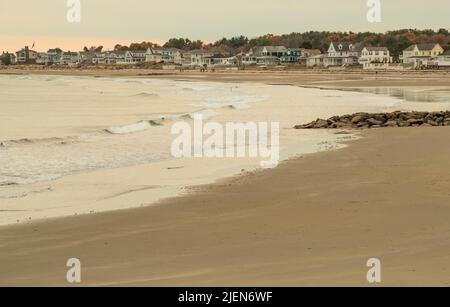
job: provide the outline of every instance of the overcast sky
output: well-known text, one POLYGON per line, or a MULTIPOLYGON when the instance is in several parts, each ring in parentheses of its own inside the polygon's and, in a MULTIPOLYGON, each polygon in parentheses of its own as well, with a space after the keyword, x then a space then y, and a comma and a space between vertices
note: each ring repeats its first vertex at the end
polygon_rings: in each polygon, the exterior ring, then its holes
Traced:
POLYGON ((0 50, 15 51, 26 44, 31 45, 35 40, 37 49, 42 50, 58 46, 64 49, 80 49, 85 45, 103 45, 110 48, 116 43, 127 44, 132 41, 152 41, 161 43, 172 37, 186 37, 208 41, 214 41, 224 36, 229 37, 242 34, 251 37, 268 33, 279 34, 312 30, 371 31, 383 31, 402 28, 450 28, 450 0, 381 0, 382 10, 382 22, 370 24, 366 18, 367 11, 366 0, 229 0, 225 1, 213 0, 172 0, 168 1, 154 0, 81 0, 81 23, 68 23, 66 17, 67 11, 66 0, 30 0, 22 1, 0 0, 0 50))

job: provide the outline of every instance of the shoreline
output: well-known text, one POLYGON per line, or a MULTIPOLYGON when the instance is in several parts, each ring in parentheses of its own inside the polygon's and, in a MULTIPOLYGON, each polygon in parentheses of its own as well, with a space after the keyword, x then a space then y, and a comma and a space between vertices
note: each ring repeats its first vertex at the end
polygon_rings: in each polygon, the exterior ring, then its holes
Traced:
POLYGON ((450 203, 448 189, 450 144, 437 141, 448 137, 450 129, 446 127, 377 129, 364 132, 364 137, 351 142, 351 146, 335 151, 318 153, 284 162, 276 169, 250 173, 194 189, 195 193, 162 201, 156 206, 57 219, 14 226, 0 227, 2 250, 0 257, 0 285, 65 285, 65 261, 71 257, 79 257, 83 265, 83 285, 226 286, 253 286, 368 285, 365 279, 367 259, 374 257, 383 259, 383 285, 448 285, 446 264, 450 259, 450 245, 448 240, 450 209, 445 204, 450 203), (412 171, 422 176, 404 176, 412 171))
POLYGON ((210 72, 188 71, 181 72, 175 71, 152 70, 140 69, 114 70, 82 70, 78 69, 56 70, 5 69, 7 70, 0 70, 0 75, 22 75, 26 74, 47 75, 70 76, 87 76, 100 78, 105 77, 118 77, 168 79, 182 81, 210 81, 244 83, 252 82, 263 83, 269 85, 286 85, 299 86, 307 88, 330 89, 336 89, 350 87, 364 87, 387 86, 394 87, 437 86, 450 87, 450 71, 407 71, 401 72, 389 71, 376 73, 371 71, 358 70, 354 71, 317 71, 313 70, 273 71, 244 71, 222 71, 210 72))
MULTIPOLYGON (((142 207, 164 198, 182 194, 189 185, 209 184, 218 179, 231 176, 260 167, 261 158, 221 159, 171 159, 170 151, 170 121, 166 123, 138 132, 125 135, 99 134, 95 133, 79 135, 71 141, 55 139, 54 143, 27 141, 7 147, 3 159, 7 164, 4 172, 7 176, 0 177, 7 184, 0 188, 0 197, 2 201, 0 225, 27 223, 38 219, 53 218, 142 207), (108 156, 107 164, 102 161, 104 147, 115 149, 114 157, 108 156), (67 160, 76 162, 90 160, 89 169, 80 163, 73 166, 63 161, 67 160), (47 168, 42 171, 34 160, 42 162, 47 168), (33 154, 33 160, 19 159, 22 154, 26 157, 33 154), (129 163, 127 158, 132 152, 136 158, 129 163), (19 177, 25 165, 26 169, 25 177, 19 177), (89 152, 88 156, 78 153, 89 152), (158 140, 151 138, 158 135, 158 140), (162 146, 155 146, 155 141, 162 146), (15 185, 7 182, 20 183, 15 185)), ((323 113, 300 102, 318 98, 332 107, 323 114, 331 113, 333 103, 342 98, 317 97, 326 95, 314 89, 307 90, 294 87, 270 86, 262 84, 247 83, 239 86, 239 91, 234 91, 239 99, 242 94, 249 108, 238 109, 222 107, 213 120, 221 123, 250 120, 277 121, 281 123, 282 131, 280 137, 281 161, 299 154, 305 154, 340 147, 336 141, 352 137, 323 131, 300 132, 293 129, 294 124, 302 118, 309 119, 323 113), (266 97, 261 101, 251 102, 256 96, 266 97)), ((53 141, 55 129, 51 117, 45 125, 32 125, 16 127, 14 121, 10 121, 9 132, 29 138, 31 131, 36 135, 43 133, 53 141)), ((94 98, 87 108, 78 104, 70 99, 69 110, 75 105, 98 127, 97 117, 91 119, 90 104, 96 111, 94 98)), ((164 107, 164 100, 150 100, 150 104, 137 101, 148 109, 141 109, 140 113, 147 114, 159 102, 161 112, 166 112, 170 106, 164 107)), ((75 126, 84 131, 79 119, 85 116, 79 116, 62 121, 71 125, 63 126, 57 130, 60 134, 75 126)), ((350 109, 357 107, 364 95, 349 93, 347 104, 350 109)), ((229 90, 227 85, 208 83, 214 95, 227 94, 216 90, 222 88, 229 90)), ((102 127, 112 126, 107 115, 121 113, 111 109, 101 115, 106 120, 102 127)), ((377 106, 385 106, 385 99, 373 96, 368 100, 377 106)), ((40 109, 50 109, 54 106, 64 110, 57 99, 53 104, 39 104, 40 109)), ((78 77, 65 82, 77 88, 78 77)), ((125 121, 133 123, 149 117, 145 116, 125 121)), ((92 87, 98 84, 90 78, 83 83, 91 82, 92 87)), ((155 91, 144 84, 145 88, 137 91, 155 91)), ((119 110, 127 111, 127 100, 119 110)), ((163 90, 161 97, 171 98, 163 90)), ((90 126, 90 122, 81 120, 82 124, 90 126)), ((128 80, 122 80, 125 86, 129 86, 128 80)), ((163 79, 163 84, 174 84, 163 79)), ((20 115, 21 110, 17 109, 14 114, 20 115)), ((139 113, 137 107, 131 113, 139 113)), ((63 117, 68 112, 59 112, 63 117)), ((160 86, 160 82, 156 79, 156 86, 160 86)), ((234 101, 225 99, 226 104, 234 101)), ((8 135, 8 128, 2 132, 8 135)), ((10 108, 14 108, 16 104, 10 104, 10 108)), ((32 113, 27 116, 33 119, 32 113)), ((181 92, 177 95, 187 95, 181 92)))

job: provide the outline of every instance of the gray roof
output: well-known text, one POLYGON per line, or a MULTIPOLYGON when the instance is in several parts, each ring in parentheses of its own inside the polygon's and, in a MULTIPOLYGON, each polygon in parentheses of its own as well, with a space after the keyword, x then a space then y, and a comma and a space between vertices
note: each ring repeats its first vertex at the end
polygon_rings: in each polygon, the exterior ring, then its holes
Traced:
POLYGON ((355 51, 359 52, 360 51, 364 48, 364 44, 362 43, 354 43, 346 41, 342 41, 344 42, 332 42, 332 43, 336 50, 349 51, 355 51), (338 45, 342 45, 342 49, 339 49, 338 45), (353 49, 349 49, 351 45, 353 49))
POLYGON ((417 44, 409 46, 405 51, 413 51, 416 45, 420 51, 430 51, 439 43, 419 43, 421 44, 417 44))

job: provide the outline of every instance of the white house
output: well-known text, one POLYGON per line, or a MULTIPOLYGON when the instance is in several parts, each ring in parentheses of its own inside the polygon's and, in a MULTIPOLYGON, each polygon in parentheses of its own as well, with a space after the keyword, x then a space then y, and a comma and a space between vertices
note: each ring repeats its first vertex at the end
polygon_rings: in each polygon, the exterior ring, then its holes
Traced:
POLYGON ((328 52, 327 50, 327 55, 324 59, 324 66, 328 67, 329 66, 344 66, 358 64, 358 60, 360 56, 362 48, 362 44, 358 43, 355 44, 351 42, 332 42, 329 47, 328 52))
POLYGON ((450 50, 447 51, 427 61, 427 65, 430 66, 432 66, 438 68, 450 68, 450 50))
POLYGON ((147 55, 151 54, 151 50, 150 48, 146 50, 135 50, 131 51, 131 50, 125 52, 124 58, 126 63, 128 64, 133 63, 145 62, 147 57, 147 55))
POLYGON ((386 64, 386 67, 387 66, 394 61, 393 60, 387 47, 364 47, 361 52, 361 54, 358 61, 360 65, 361 64, 362 64, 364 69, 369 69, 372 67, 378 67, 381 65, 370 65, 373 64, 386 64))
POLYGON ((318 54, 318 55, 311 56, 306 58, 306 66, 309 67, 323 67, 324 65, 324 60, 326 56, 327 55, 322 54, 318 54))
POLYGON ((213 59, 214 54, 212 51, 197 49, 199 50, 192 50, 184 54, 182 64, 185 66, 202 66, 200 67, 210 66, 214 64, 214 60, 213 59))
POLYGON ((157 63, 164 62, 163 60, 162 49, 160 48, 150 48, 146 54, 146 62, 153 62, 157 63))
POLYGON ((109 52, 97 53, 95 54, 92 59, 92 64, 97 64, 110 65, 121 64, 125 63, 125 52, 111 52, 107 51, 109 52))
POLYGON ((146 61, 149 62, 154 62, 158 63, 161 62, 169 64, 182 64, 183 54, 181 50, 176 48, 150 48, 147 52, 146 57, 146 61))
POLYGON ((225 55, 219 54, 215 54, 213 57, 213 65, 216 66, 236 66, 238 63, 237 57, 235 56, 225 55))
POLYGON ((69 51, 67 52, 63 52, 61 55, 59 62, 59 64, 64 65, 76 64, 80 64, 81 62, 81 56, 79 52, 73 52, 69 51))
POLYGON ((38 55, 36 61, 37 64, 51 65, 52 64, 60 64, 61 57, 63 52, 60 48, 53 48, 55 49, 50 49, 46 52, 38 53, 38 55))

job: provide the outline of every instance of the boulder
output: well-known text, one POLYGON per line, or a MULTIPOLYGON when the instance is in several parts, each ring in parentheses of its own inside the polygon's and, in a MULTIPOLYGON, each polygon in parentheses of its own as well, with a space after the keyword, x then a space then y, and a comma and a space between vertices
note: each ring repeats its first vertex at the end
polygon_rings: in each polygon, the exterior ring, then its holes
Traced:
POLYGON ((364 120, 364 116, 360 115, 355 115, 357 116, 352 117, 351 121, 353 124, 357 124, 363 120, 364 120))
POLYGON ((381 126, 383 123, 383 121, 378 120, 374 118, 370 118, 366 120, 368 121, 367 122, 372 125, 381 126))
POLYGON ((397 127, 398 125, 397 121, 395 120, 388 120, 384 125, 387 127, 397 127))
POLYGON ((328 127, 328 121, 326 120, 321 119, 317 119, 316 124, 315 122, 314 128, 319 128, 317 129, 326 128, 328 127))

